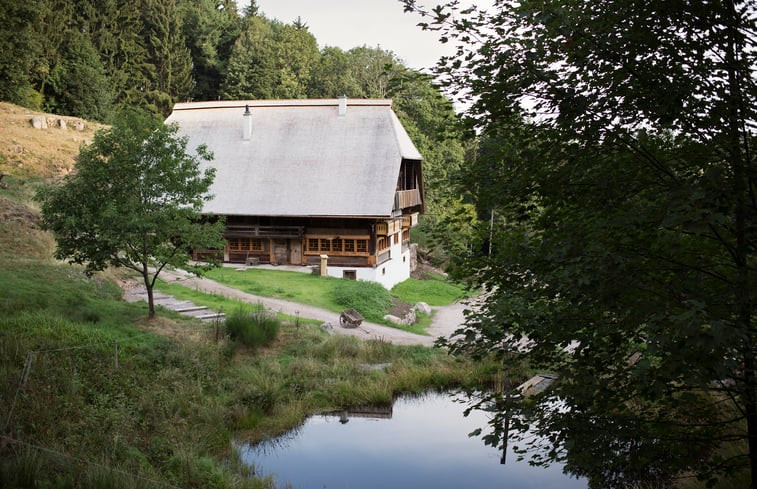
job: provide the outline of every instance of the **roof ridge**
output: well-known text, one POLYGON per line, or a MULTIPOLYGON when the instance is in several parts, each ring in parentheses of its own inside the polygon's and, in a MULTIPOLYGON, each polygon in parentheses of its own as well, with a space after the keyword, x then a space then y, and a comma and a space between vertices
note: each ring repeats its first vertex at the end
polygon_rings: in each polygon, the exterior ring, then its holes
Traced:
MULTIPOLYGON (((175 103, 173 110, 186 110, 220 108, 244 108, 245 106, 256 107, 309 107, 338 106, 339 100, 336 98, 332 99, 281 99, 259 100, 228 100, 175 103)), ((347 98, 347 106, 383 106, 392 107, 393 103, 392 99, 360 98, 347 98)))

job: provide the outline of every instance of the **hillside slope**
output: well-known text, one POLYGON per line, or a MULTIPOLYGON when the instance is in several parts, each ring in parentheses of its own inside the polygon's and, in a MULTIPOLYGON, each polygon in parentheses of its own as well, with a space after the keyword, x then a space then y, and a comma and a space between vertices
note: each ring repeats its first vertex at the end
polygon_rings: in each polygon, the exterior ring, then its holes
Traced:
POLYGON ((0 173, 25 178, 50 178, 64 175, 73 169, 80 146, 90 141, 95 131, 106 126, 78 118, 38 112, 8 103, 0 102, 0 173), (33 117, 39 117, 45 120, 47 129, 35 129, 31 123, 33 117), (59 121, 64 121, 65 127, 60 126, 59 121))

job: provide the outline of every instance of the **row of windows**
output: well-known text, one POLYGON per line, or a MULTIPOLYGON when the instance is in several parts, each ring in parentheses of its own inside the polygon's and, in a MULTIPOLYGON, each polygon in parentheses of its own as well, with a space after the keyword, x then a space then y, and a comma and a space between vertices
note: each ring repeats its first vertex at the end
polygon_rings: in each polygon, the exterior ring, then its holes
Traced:
POLYGON ((229 238, 228 241, 230 251, 264 251, 263 239, 247 238, 229 238))
POLYGON ((307 252, 321 252, 368 253, 368 239, 349 239, 335 238, 331 239, 323 238, 307 238, 307 252))

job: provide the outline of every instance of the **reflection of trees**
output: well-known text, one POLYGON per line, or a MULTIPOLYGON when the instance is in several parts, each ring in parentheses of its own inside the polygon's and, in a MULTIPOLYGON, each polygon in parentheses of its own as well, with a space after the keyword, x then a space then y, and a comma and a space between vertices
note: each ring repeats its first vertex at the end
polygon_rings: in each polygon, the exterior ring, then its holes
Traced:
POLYGON ((500 463, 506 463, 507 450, 510 445, 520 459, 527 459, 532 465, 545 466, 558 462, 564 464, 564 471, 576 477, 586 477, 591 488, 668 487, 678 478, 689 477, 695 468, 704 473, 704 466, 710 471, 727 471, 739 461, 731 459, 716 459, 718 466, 713 466, 713 449, 719 417, 715 412, 701 409, 697 419, 675 410, 669 412, 660 420, 660 406, 644 406, 634 401, 613 408, 600 402, 587 402, 571 393, 571 385, 562 383, 547 392, 532 397, 519 395, 517 388, 509 396, 506 389, 500 387, 489 393, 468 393, 468 411, 481 410, 490 413, 489 426, 470 435, 481 435, 485 443, 499 448, 502 452, 500 463))

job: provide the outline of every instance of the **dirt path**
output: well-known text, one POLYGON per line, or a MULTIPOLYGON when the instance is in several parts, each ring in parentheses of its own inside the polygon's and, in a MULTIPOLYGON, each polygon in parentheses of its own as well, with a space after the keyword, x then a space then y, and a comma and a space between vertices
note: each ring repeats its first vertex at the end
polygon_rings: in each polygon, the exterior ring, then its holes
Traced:
MULTIPOLYGON (((464 320, 463 311, 466 307, 463 303, 456 303, 449 306, 437 307, 432 308, 435 312, 431 325, 428 330, 429 336, 422 336, 386 326, 364 321, 359 328, 344 328, 339 325, 339 315, 331 311, 308 305, 280 299, 254 295, 226 286, 208 278, 198 277, 180 270, 161 271, 161 278, 166 281, 179 283, 184 286, 210 294, 217 294, 230 298, 254 304, 261 303, 267 308, 293 316, 299 313, 300 317, 313 319, 330 323, 334 326, 334 333, 353 336, 365 339, 381 339, 395 344, 433 346, 435 339, 442 336, 447 337, 453 333, 464 320)), ((132 292, 128 288, 125 292, 127 296, 132 292)))
POLYGON ((300 317, 332 323, 335 333, 354 336, 364 339, 381 339, 395 344, 432 346, 435 338, 430 336, 422 336, 385 326, 365 321, 357 328, 344 328, 339 325, 339 315, 331 311, 308 305, 280 299, 254 295, 224 285, 204 277, 197 277, 182 271, 174 270, 160 273, 165 281, 177 281, 182 285, 207 293, 216 294, 254 304, 261 303, 267 308, 294 316, 299 312, 300 317))

